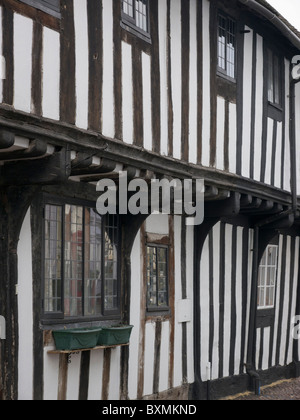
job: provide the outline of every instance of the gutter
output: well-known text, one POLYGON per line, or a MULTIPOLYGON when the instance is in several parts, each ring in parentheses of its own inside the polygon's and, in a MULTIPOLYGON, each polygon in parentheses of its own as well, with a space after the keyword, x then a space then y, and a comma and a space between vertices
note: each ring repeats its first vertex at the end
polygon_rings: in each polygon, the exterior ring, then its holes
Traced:
POLYGON ((255 0, 239 0, 242 4, 248 7, 261 15, 273 24, 296 48, 300 50, 300 39, 290 27, 275 14, 270 10, 266 7, 259 3, 255 0))

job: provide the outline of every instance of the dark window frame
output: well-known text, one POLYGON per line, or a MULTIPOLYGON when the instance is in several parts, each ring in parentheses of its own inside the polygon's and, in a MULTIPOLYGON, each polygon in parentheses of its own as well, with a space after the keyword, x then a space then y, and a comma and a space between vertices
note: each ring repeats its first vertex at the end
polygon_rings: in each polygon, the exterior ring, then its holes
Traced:
POLYGON ((146 2, 146 12, 147 16, 146 17, 147 29, 146 31, 137 25, 135 2, 139 0, 132 0, 134 4, 133 7, 133 16, 128 15, 130 14, 125 13, 124 9, 123 4, 125 0, 121 0, 121 26, 126 30, 148 42, 151 42, 150 27, 150 4, 149 0, 145 0, 146 2))
MULTIPOLYGON (((117 230, 117 308, 114 310, 105 309, 105 302, 104 287, 105 279, 104 275, 105 271, 105 243, 104 236, 107 220, 110 216, 102 216, 102 231, 101 254, 102 259, 101 264, 102 282, 101 291, 101 314, 84 316, 84 279, 84 270, 86 258, 85 257, 85 237, 82 238, 83 247, 82 256, 82 301, 83 315, 71 317, 65 315, 64 301, 64 284, 65 276, 64 272, 65 266, 65 207, 68 205, 92 209, 96 209, 95 203, 90 201, 77 199, 63 199, 45 194, 43 198, 42 248, 42 291, 42 324, 73 324, 111 320, 121 320, 121 234, 120 219, 116 215, 118 221, 117 230), (61 270, 62 276, 61 283, 62 309, 58 312, 45 312, 45 243, 46 239, 45 234, 45 209, 47 205, 53 206, 62 207, 62 253, 61 270)), ((83 233, 86 227, 83 219, 83 233)))
POLYGON ((284 63, 282 55, 275 49, 268 45, 267 45, 265 50, 266 54, 265 61, 267 77, 267 99, 269 106, 274 108, 277 110, 282 111, 283 107, 283 103, 284 73, 284 63), (271 81, 273 86, 271 92, 270 91, 271 85, 271 81), (272 96, 272 98, 270 97, 270 92, 272 96), (275 64, 277 59, 277 65, 275 64), (278 101, 276 96, 278 95, 278 101), (272 72, 272 74, 269 73, 272 72))
MULTIPOLYGON (((169 283, 170 279, 169 266, 169 246, 155 243, 146 243, 146 268, 145 266, 146 274, 146 310, 148 315, 157 314, 165 314, 170 312, 170 287, 169 283), (167 251, 166 264, 166 280, 167 304, 166 306, 162 306, 154 305, 150 306, 148 300, 148 286, 147 263, 147 252, 148 248, 155 248, 156 250, 160 249, 164 249, 167 251)), ((157 296, 157 303, 158 301, 158 296, 159 290, 158 287, 156 292, 157 296)), ((156 262, 157 267, 158 267, 158 263, 156 262)), ((157 278, 157 282, 158 284, 158 280, 157 278)))
POLYGON ((57 6, 53 5, 46 0, 19 0, 19 1, 39 10, 40 10, 48 14, 57 18, 61 18, 60 1, 61 0, 57 0, 57 6))
POLYGON ((219 10, 217 14, 217 71, 217 75, 235 84, 237 80, 237 34, 238 36, 237 29, 237 23, 236 19, 227 14, 220 10, 219 10), (228 68, 229 59, 228 61, 228 49, 227 47, 230 35, 234 36, 234 74, 233 78, 229 73, 228 68), (226 22, 226 28, 222 28, 226 30, 225 37, 225 56, 221 58, 220 53, 220 20, 222 17, 226 22), (235 24, 235 29, 234 34, 230 33, 230 23, 235 24), (220 59, 224 59, 225 68, 219 66, 220 59))

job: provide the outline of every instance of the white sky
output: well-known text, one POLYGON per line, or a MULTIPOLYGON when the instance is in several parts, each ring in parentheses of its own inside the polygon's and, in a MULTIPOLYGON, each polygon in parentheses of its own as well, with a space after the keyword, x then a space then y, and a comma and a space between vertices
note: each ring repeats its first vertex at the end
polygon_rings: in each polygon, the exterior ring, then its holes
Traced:
POLYGON ((273 7, 293 25, 296 29, 300 31, 300 0, 267 0, 273 7))

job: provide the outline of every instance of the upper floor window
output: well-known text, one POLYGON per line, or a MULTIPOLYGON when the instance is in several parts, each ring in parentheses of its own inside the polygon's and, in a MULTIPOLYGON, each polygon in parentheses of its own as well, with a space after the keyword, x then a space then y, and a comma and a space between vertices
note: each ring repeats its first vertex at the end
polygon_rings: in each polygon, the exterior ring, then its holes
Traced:
POLYGON ((20 1, 45 12, 56 17, 60 17, 60 0, 20 0, 20 1))
POLYGON ((281 106, 282 102, 282 78, 281 61, 279 56, 271 50, 269 49, 267 50, 268 72, 268 102, 274 105, 281 106))
POLYGON ((277 275, 278 253, 279 246, 274 244, 270 244, 267 248, 264 254, 259 267, 258 286, 258 309, 270 309, 274 308, 275 304, 275 299, 276 283, 277 275))
POLYGON ((219 14, 218 19, 218 72, 227 77, 231 79, 235 79, 236 75, 236 22, 232 19, 222 14, 219 14))
POLYGON ((124 23, 134 29, 135 29, 144 34, 149 34, 149 0, 122 0, 122 18, 124 23))
POLYGON ((117 216, 101 217, 94 208, 85 205, 59 204, 45 204, 44 237, 44 287, 43 308, 45 317, 53 319, 74 319, 99 318, 119 314, 119 270, 118 265, 119 229, 117 216))

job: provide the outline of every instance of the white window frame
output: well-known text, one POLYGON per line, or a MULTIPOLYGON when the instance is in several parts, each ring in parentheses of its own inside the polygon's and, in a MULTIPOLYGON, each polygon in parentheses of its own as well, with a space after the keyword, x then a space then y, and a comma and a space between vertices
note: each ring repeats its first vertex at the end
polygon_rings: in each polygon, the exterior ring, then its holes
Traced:
POLYGON ((274 309, 275 305, 276 293, 277 275, 278 271, 278 258, 279 246, 277 245, 271 244, 267 246, 267 247, 260 264, 258 274, 258 310, 274 309), (267 291, 271 292, 269 291, 273 289, 273 304, 268 306, 267 302, 267 291), (273 258, 273 263, 269 263, 269 253, 275 251, 275 258, 273 258), (268 285, 268 278, 270 279, 268 285))

